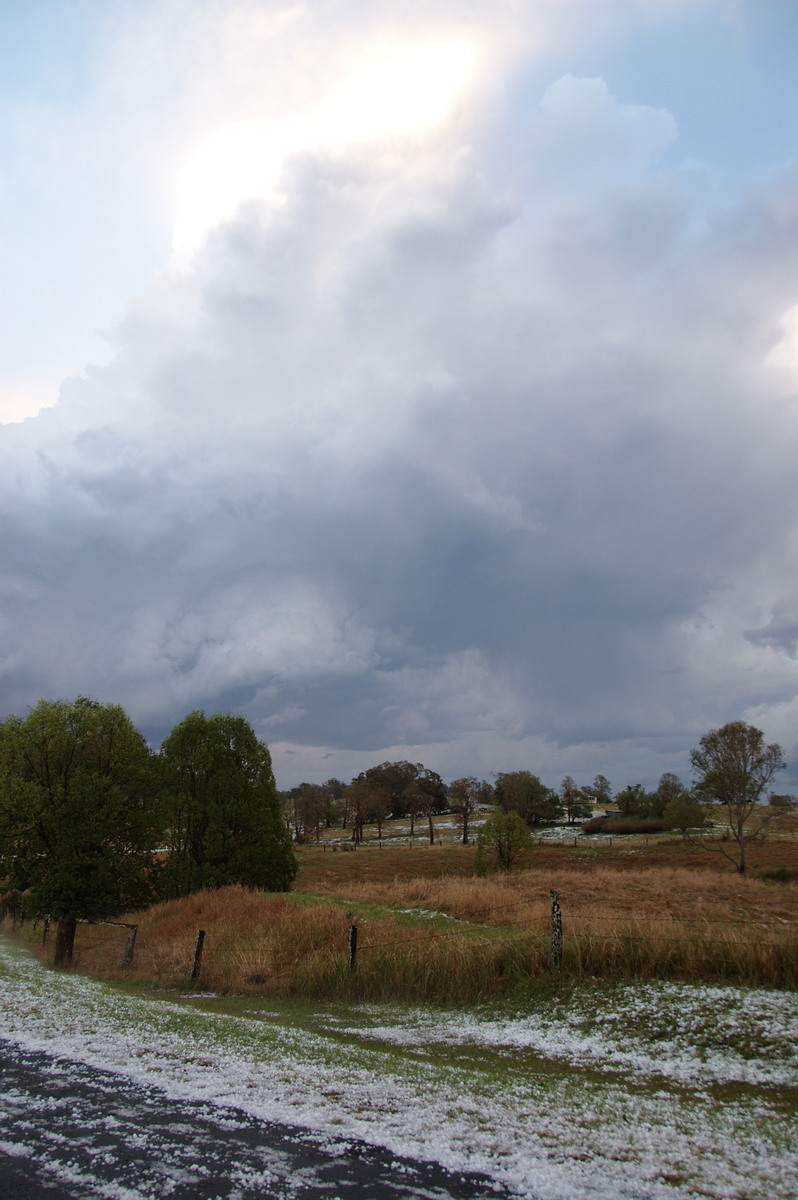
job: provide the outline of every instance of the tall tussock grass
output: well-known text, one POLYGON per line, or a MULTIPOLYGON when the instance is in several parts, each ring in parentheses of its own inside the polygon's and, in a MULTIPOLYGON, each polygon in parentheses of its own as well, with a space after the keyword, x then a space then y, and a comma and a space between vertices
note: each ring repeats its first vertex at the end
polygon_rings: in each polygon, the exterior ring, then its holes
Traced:
POLYGON ((166 987, 186 987, 190 978, 197 929, 206 930, 202 967, 196 985, 202 991, 349 1000, 358 999, 445 1002, 470 1002, 499 994, 517 982, 545 968, 548 951, 543 938, 533 947, 529 938, 514 932, 498 938, 482 935, 472 929, 443 928, 426 920, 413 921, 392 912, 370 914, 355 921, 347 907, 338 902, 269 895, 234 887, 201 893, 129 916, 140 925, 133 968, 123 969, 117 960, 78 964, 111 977, 153 982, 166 987), (358 938, 355 970, 350 967, 349 930, 357 923, 358 938))
POLYGON ((467 1004, 502 996, 540 979, 674 979, 791 988, 798 987, 797 888, 668 868, 636 873, 562 871, 481 878, 444 877, 351 885, 345 898, 265 894, 237 887, 201 892, 125 918, 140 925, 133 967, 121 967, 124 937, 98 936, 95 928, 79 926, 76 966, 96 974, 182 989, 189 988, 197 929, 205 929, 206 941, 200 974, 193 987, 204 992, 303 997, 332 1000, 373 1000, 467 1004), (552 963, 549 887, 560 891, 564 933, 562 963, 555 969, 552 963), (358 929, 356 969, 350 971, 349 930, 354 923, 358 929))

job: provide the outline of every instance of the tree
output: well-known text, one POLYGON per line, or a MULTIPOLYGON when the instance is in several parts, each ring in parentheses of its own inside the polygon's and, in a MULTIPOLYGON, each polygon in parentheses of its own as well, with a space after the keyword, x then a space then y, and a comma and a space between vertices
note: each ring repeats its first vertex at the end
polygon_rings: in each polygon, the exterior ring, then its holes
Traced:
POLYGON ((427 818, 429 841, 430 845, 434 845, 434 830, 433 817, 444 812, 447 806, 447 795, 445 786, 440 776, 430 769, 417 764, 418 772, 415 780, 408 786, 407 790, 412 810, 427 818))
POLYGON ((670 772, 666 772, 661 775, 656 791, 656 794, 664 807, 672 800, 687 794, 687 790, 681 780, 675 773, 670 772))
POLYGON ((615 796, 616 802, 621 813, 625 816, 633 816, 644 818, 655 815, 652 811, 652 796, 647 793, 641 784, 629 785, 615 796))
POLYGON ((304 844, 314 837, 318 842, 322 823, 331 824, 329 817, 332 798, 327 786, 303 782, 295 788, 281 795, 283 807, 289 821, 293 825, 296 842, 304 844))
POLYGON ((683 789, 681 793, 674 795, 666 804, 663 811, 663 818, 666 829, 679 829, 686 838, 689 829, 704 828, 705 818, 703 807, 690 792, 683 789))
POLYGON ((481 865, 483 851, 487 850, 494 853, 500 870, 507 872, 523 850, 529 848, 532 844, 531 837, 528 826, 518 813, 514 811, 507 812, 499 811, 490 815, 479 829, 477 836, 477 864, 481 865))
POLYGON ((691 761, 696 778, 696 792, 702 799, 722 806, 733 846, 729 849, 728 833, 711 839, 712 846, 733 863, 740 874, 746 874, 746 852, 748 843, 764 834, 764 827, 774 810, 765 811, 755 828, 750 820, 773 776, 785 766, 780 745, 773 743, 766 746, 762 731, 742 721, 734 721, 701 737, 699 748, 691 751, 691 761))
POLYGON ((560 789, 560 793, 568 824, 572 824, 576 819, 592 817, 592 803, 589 796, 577 786, 572 776, 566 775, 563 779, 560 789))
POLYGON ((234 883, 275 891, 289 890, 297 869, 290 838, 277 795, 268 748, 260 742, 244 717, 232 714, 207 715, 195 710, 173 729, 160 750, 166 784, 169 857, 164 872, 165 894, 175 896, 234 883))
POLYGON ((58 919, 55 960, 58 967, 71 962, 77 921, 107 918, 147 902, 152 897, 155 868, 154 853, 161 831, 152 753, 121 707, 79 696, 74 702, 41 700, 26 717, 10 716, 0 726, 0 874, 5 877, 5 889, 28 890, 35 910, 58 919))
POLYGON ((506 773, 500 773, 496 776, 495 791, 496 801, 505 812, 517 812, 529 826, 555 821, 562 816, 563 810, 557 794, 543 784, 539 778, 528 771, 517 771, 506 773))
POLYGON ((323 816, 325 825, 328 828, 339 822, 345 822, 347 785, 336 777, 332 777, 325 781, 323 785, 327 799, 325 803, 323 816))
POLYGON ((602 774, 598 774, 594 779, 591 791, 597 805, 604 806, 608 805, 611 801, 612 797, 612 793, 610 781, 602 774))
POLYGON ((374 821, 377 825, 379 839, 382 835, 382 824, 390 816, 397 818, 405 815, 408 807, 408 790, 417 778, 421 766, 405 761, 385 762, 361 772, 351 783, 358 811, 362 812, 363 821, 374 821))
POLYGON ((481 804, 487 802, 492 795, 493 790, 490 784, 485 781, 479 782, 474 776, 455 779, 449 786, 449 794, 450 810, 459 815, 462 823, 462 841, 465 846, 469 841, 469 819, 478 809, 481 804))

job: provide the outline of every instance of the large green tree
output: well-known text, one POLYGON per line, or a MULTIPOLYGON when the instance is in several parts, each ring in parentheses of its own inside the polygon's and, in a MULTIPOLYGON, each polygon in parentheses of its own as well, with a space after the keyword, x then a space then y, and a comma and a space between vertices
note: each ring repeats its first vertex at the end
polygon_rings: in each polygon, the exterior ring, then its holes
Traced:
POLYGON ((164 892, 174 896, 233 883, 275 891, 288 890, 296 873, 296 862, 275 785, 269 751, 243 716, 218 713, 207 717, 203 711, 193 711, 173 729, 161 748, 169 855, 164 871, 164 892))
POLYGON ((105 918, 148 901, 152 893, 154 851, 159 837, 159 813, 155 798, 152 756, 147 744, 121 707, 81 697, 72 702, 41 700, 26 717, 10 716, 0 724, 0 873, 3 887, 28 891, 34 909, 57 919, 56 966, 71 962, 77 920, 105 918))
POLYGON ((753 840, 763 835, 765 825, 774 810, 757 810, 773 776, 785 766, 781 748, 778 744, 766 744, 762 731, 742 721, 734 721, 701 737, 699 748, 691 751, 691 760, 695 776, 695 791, 698 798, 721 806, 726 825, 719 837, 709 837, 707 841, 734 864, 738 873, 745 875, 747 866, 747 846, 753 840))
POLYGON ((495 791, 496 802, 506 812, 517 812, 529 826, 555 821, 564 813, 558 795, 543 784, 540 778, 528 771, 521 770, 512 772, 500 773, 496 776, 495 791))

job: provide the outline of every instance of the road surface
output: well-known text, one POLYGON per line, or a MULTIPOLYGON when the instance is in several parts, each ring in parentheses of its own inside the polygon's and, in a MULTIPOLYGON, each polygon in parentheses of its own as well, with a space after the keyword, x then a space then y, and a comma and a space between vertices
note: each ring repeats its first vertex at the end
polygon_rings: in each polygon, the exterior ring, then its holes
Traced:
POLYGON ((438 1165, 399 1157, 386 1150, 343 1138, 325 1137, 287 1125, 261 1122, 241 1111, 198 1102, 172 1100, 156 1088, 133 1082, 123 1076, 42 1052, 27 1051, 0 1038, 0 1194, 4 1200, 87 1200, 96 1196, 114 1200, 322 1200, 496 1200, 511 1194, 482 1176, 450 1173, 438 1165))

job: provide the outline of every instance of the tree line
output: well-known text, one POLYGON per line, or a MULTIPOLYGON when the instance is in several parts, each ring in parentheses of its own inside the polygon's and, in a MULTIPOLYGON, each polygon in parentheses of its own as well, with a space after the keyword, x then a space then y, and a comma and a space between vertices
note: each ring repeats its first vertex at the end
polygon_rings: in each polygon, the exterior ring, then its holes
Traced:
POLYGON ((693 796, 673 773, 664 773, 656 790, 648 794, 640 784, 630 785, 614 795, 609 779, 599 773, 591 784, 579 785, 567 774, 558 791, 549 787, 528 769, 497 773, 492 782, 472 776, 457 778, 447 785, 438 774, 422 764, 403 761, 384 762, 364 771, 347 783, 334 777, 321 784, 303 782, 294 788, 279 792, 286 818, 298 843, 319 839, 323 828, 351 829, 353 842, 362 841, 365 824, 375 824, 379 838, 386 820, 409 819, 412 836, 417 822, 425 823, 430 842, 434 840, 433 817, 449 811, 457 817, 464 844, 471 838, 471 816, 481 810, 498 807, 502 812, 516 812, 530 828, 567 820, 571 824, 591 818, 595 808, 614 803, 623 815, 662 818, 669 803, 693 796))
MULTIPOLYGON (((463 843, 470 841, 473 815, 482 808, 492 814, 484 824, 492 837, 524 841, 521 832, 564 819, 573 824, 612 800, 611 784, 602 774, 581 788, 567 775, 556 792, 527 770, 496 773, 493 783, 467 775, 446 785, 437 773, 417 762, 385 762, 360 773, 348 785, 335 778, 277 793, 269 752, 243 716, 191 711, 154 752, 121 707, 81 697, 73 702, 41 700, 25 717, 10 716, 0 723, 0 896, 26 894, 29 908, 57 920, 56 963, 70 961, 77 921, 98 919, 205 888, 237 883, 273 892, 290 888, 297 869, 292 843, 318 838, 322 827, 339 823, 361 842, 365 825, 403 817, 422 822, 432 843, 435 815, 449 810, 459 818, 463 843)), ((705 827, 703 804, 716 803, 724 810, 724 825, 715 847, 745 874, 747 845, 763 826, 749 823, 775 773, 785 766, 780 746, 765 744, 762 732, 738 720, 704 736, 690 757, 696 778, 692 790, 668 772, 651 794, 639 785, 627 786, 613 797, 620 812, 630 818, 662 817, 672 828, 705 827)))
POLYGON ((81 697, 73 702, 41 700, 26 717, 10 716, 0 723, 0 892, 6 896, 26 892, 30 908, 57 920, 56 964, 70 961, 77 920, 94 920, 205 888, 237 883, 272 891, 288 890, 297 871, 292 843, 277 793, 269 751, 242 716, 192 711, 173 729, 158 751, 153 751, 121 707, 81 697))
POLYGON ((564 820, 571 824, 582 821, 585 832, 599 832, 612 817, 593 817, 594 809, 613 804, 630 829, 669 829, 701 831, 701 845, 725 855, 742 875, 746 872, 747 844, 760 835, 777 810, 795 806, 794 797, 770 795, 771 811, 752 826, 753 811, 762 803, 772 779, 785 765, 780 745, 766 744, 761 730, 737 720, 705 734, 690 755, 695 781, 690 788, 673 772, 665 772, 652 792, 638 784, 628 785, 613 795, 611 782, 601 773, 590 784, 578 785, 570 774, 564 777, 558 791, 548 787, 529 770, 496 773, 493 783, 471 776, 459 778, 446 785, 438 774, 422 764, 407 761, 385 762, 361 772, 348 784, 334 777, 321 784, 305 783, 279 794, 296 842, 319 840, 322 828, 349 827, 354 843, 362 842, 365 823, 376 824, 378 838, 387 819, 409 819, 411 837, 417 820, 425 822, 430 843, 434 842, 433 816, 449 811, 458 818, 462 842, 470 842, 472 815, 481 810, 496 811, 483 827, 482 846, 489 842, 504 867, 527 843, 522 831, 564 820), (706 819, 705 805, 718 805, 723 813, 722 829, 715 837, 712 822, 706 819))

